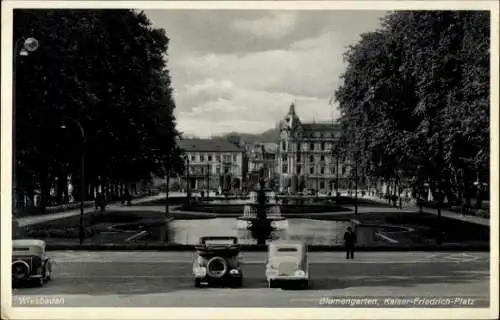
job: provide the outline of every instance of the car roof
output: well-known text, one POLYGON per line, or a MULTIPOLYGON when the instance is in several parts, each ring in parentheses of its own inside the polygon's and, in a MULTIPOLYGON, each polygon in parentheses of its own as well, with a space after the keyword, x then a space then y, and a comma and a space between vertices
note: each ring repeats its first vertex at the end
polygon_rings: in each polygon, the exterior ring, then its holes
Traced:
POLYGON ((271 242, 270 244, 270 247, 276 248, 285 247, 304 247, 306 244, 304 242, 296 241, 279 241, 275 242, 271 242))
POLYGON ((23 247, 32 246, 41 247, 45 247, 45 241, 37 239, 16 239, 18 240, 13 240, 12 243, 13 247, 23 247))

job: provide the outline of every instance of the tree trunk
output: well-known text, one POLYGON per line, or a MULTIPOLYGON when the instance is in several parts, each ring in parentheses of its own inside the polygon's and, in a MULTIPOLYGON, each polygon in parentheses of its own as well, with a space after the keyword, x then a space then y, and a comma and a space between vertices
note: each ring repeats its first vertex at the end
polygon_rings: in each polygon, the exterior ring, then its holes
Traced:
POLYGON ((66 182, 67 181, 65 177, 64 179, 64 174, 60 173, 62 174, 59 174, 57 182, 57 200, 58 204, 64 204, 65 202, 64 196, 67 191, 65 190, 68 188, 65 188, 66 182))
POLYGON ((477 209, 482 209, 482 186, 480 185, 478 185, 476 200, 475 207, 477 209))
POLYGON ((40 173, 40 210, 44 213, 47 206, 50 192, 50 186, 48 177, 46 172, 45 171, 40 173))
POLYGON ((30 207, 34 207, 35 205, 34 195, 35 195, 34 185, 31 183, 30 183, 27 189, 27 195, 31 205, 30 206, 30 207))

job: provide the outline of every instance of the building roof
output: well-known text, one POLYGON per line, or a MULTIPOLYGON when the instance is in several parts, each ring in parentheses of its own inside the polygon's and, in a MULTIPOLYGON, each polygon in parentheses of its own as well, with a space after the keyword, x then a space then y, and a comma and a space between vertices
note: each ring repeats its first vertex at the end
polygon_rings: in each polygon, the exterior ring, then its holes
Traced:
POLYGON ((184 139, 179 141, 179 146, 183 151, 188 152, 242 152, 245 150, 223 139, 184 139))
POLYGON ((316 131, 314 132, 323 131, 329 131, 327 132, 335 131, 339 131, 341 126, 337 123, 303 123, 302 126, 305 132, 306 131, 316 131))
POLYGON ((280 122, 280 126, 281 130, 289 130, 293 131, 297 130, 297 128, 301 126, 301 122, 300 119, 296 113, 294 103, 292 103, 289 108, 289 110, 285 118, 280 122))

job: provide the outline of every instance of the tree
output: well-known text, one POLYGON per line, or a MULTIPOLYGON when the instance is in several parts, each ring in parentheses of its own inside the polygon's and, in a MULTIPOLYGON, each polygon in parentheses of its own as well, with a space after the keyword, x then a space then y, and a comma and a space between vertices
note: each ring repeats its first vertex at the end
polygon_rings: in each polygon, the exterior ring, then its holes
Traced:
POLYGON ((81 178, 79 169, 81 140, 78 128, 69 126, 65 132, 60 129, 61 122, 66 116, 78 120, 85 130, 86 180, 88 186, 94 186, 102 181, 107 181, 122 188, 127 184, 148 178, 154 173, 159 173, 163 165, 159 159, 169 159, 174 165, 175 170, 182 170, 176 145, 177 132, 173 113, 175 106, 165 55, 168 48, 168 40, 164 30, 153 28, 144 13, 130 10, 16 10, 14 16, 14 38, 33 36, 40 41, 40 48, 26 59, 20 59, 17 67, 16 124, 16 168, 18 183, 32 189, 30 182, 33 175, 39 176, 44 206, 51 180, 58 175, 60 182, 71 172, 76 183, 81 178))
POLYGON ((477 178, 488 182, 489 157, 489 12, 433 11, 405 12, 401 11, 386 15, 379 30, 362 35, 361 40, 349 48, 345 55, 347 67, 342 77, 344 82, 335 93, 341 112, 343 148, 361 156, 360 168, 371 175, 385 180, 393 185, 392 190, 396 190, 402 177, 408 177, 416 195, 421 194, 423 184, 428 184, 436 198, 461 199, 463 194, 470 199, 472 182, 477 178))

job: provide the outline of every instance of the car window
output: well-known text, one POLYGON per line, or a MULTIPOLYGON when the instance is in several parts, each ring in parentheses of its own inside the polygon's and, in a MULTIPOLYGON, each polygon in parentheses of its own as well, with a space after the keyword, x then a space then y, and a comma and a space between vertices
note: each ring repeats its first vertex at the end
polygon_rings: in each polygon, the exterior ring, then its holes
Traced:
POLYGON ((30 251, 30 248, 28 247, 17 247, 12 249, 14 250, 12 251, 19 252, 25 252, 30 251))
POLYGON ((277 251, 280 252, 298 252, 298 249, 294 247, 281 247, 283 248, 278 248, 277 251))

